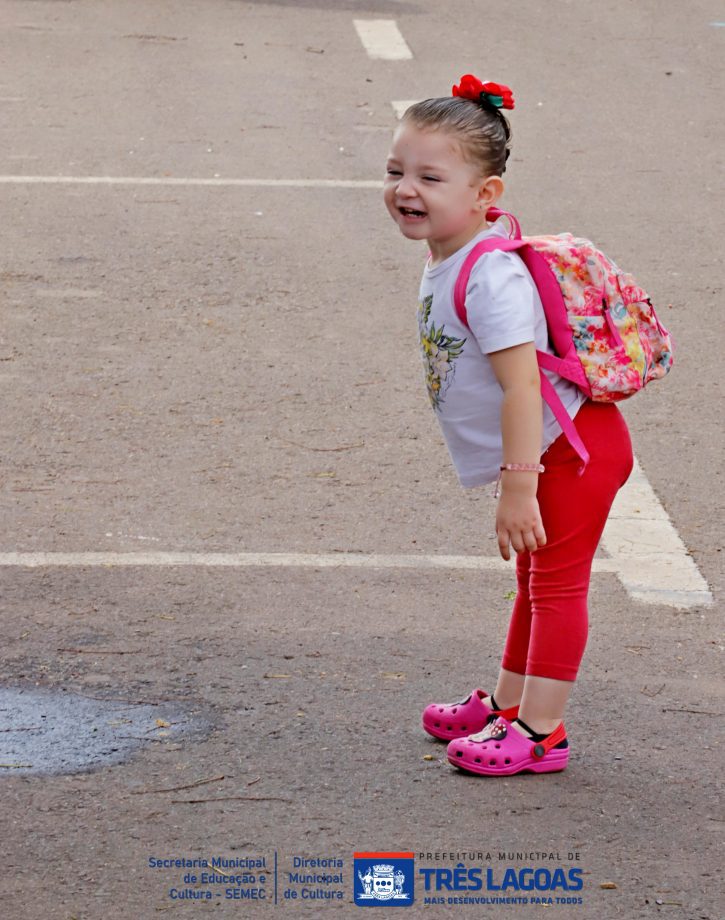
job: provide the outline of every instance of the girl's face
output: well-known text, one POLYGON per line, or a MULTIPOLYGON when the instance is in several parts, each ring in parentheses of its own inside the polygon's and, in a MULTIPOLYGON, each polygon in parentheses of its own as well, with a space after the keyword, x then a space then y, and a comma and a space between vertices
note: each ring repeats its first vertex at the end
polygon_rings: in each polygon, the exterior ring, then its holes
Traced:
POLYGON ((459 143, 455 136, 443 130, 421 129, 404 121, 395 132, 387 163, 384 187, 384 200, 389 212, 403 234, 410 239, 426 239, 436 262, 455 252, 487 225, 485 217, 487 210, 503 191, 503 183, 499 176, 484 177, 476 167, 463 158, 459 143))

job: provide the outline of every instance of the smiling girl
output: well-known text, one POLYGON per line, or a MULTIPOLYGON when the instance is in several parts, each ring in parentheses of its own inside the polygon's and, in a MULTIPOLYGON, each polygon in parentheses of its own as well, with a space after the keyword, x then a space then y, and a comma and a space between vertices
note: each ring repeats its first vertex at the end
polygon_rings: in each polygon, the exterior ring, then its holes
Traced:
MULTIPOLYGON (((511 130, 502 108, 514 109, 510 88, 465 75, 450 97, 429 99, 409 107, 393 137, 384 184, 384 203, 404 237, 427 242, 430 252, 420 287, 418 322, 427 391, 462 487, 471 488, 499 480, 501 489, 496 508, 496 531, 500 555, 508 561, 511 545, 516 553, 517 592, 494 694, 477 689, 457 703, 432 703, 423 711, 423 727, 432 736, 449 741, 448 759, 462 770, 485 775, 560 771, 566 767, 570 750, 562 718, 584 652, 588 631, 587 599, 592 561, 616 492, 627 481, 633 465, 632 446, 625 421, 614 403, 592 402, 577 386, 550 370, 545 371, 591 457, 584 475, 577 475, 579 460, 548 405, 543 402, 536 349, 553 353, 540 296, 526 267, 517 253, 498 250, 483 253, 471 271, 465 294, 468 326, 463 324, 454 307, 453 288, 467 253, 489 236, 509 237, 508 218, 494 207, 504 192, 503 174, 510 151, 511 130)), ((464 625, 451 620, 450 629, 452 655, 464 625)))

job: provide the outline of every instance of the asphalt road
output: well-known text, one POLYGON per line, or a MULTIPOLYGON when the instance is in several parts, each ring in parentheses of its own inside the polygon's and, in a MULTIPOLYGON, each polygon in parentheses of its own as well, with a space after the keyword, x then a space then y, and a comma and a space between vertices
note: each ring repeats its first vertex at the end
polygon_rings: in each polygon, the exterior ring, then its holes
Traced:
MULTIPOLYGON (((682 609, 634 602, 612 572, 592 576, 589 646, 566 718, 572 749, 570 767, 561 774, 486 781, 456 773, 418 724, 423 705, 494 685, 514 587, 513 570, 278 565, 3 565, 0 597, 3 689, 51 691, 155 708, 147 739, 127 761, 69 774, 2 763, 0 916, 9 920, 102 920, 216 916, 352 917, 353 852, 415 852, 416 866, 580 866, 585 881, 579 905, 426 905, 419 878, 408 916, 716 919, 722 915, 721 713, 722 481, 722 117, 723 8, 715 2, 427 2, 412 0, 304 0, 161 2, 0 0, 2 213, 0 364, 4 436, 0 449, 1 553, 152 552, 496 556, 491 490, 461 491, 427 402, 416 344, 415 304, 423 250, 398 236, 377 188, 224 184, 224 179, 379 181, 396 117, 391 102, 443 94, 467 71, 512 85, 517 98, 505 200, 529 233, 569 230, 594 239, 651 292, 677 347, 670 376, 622 406, 640 465, 715 598, 715 605, 682 609), (198 859, 214 856, 267 858, 266 898, 171 899, 170 888, 186 889, 180 868, 151 868, 149 858, 198 859), (284 899, 295 857, 344 860, 342 899, 284 899), (408 61, 371 59, 352 25, 355 18, 395 20, 413 55, 408 61), (44 181, 53 176, 221 180, 219 185, 44 181), (210 726, 201 734, 163 734, 180 709, 210 726), (278 904, 270 882, 277 853, 278 904)), ((79 709, 78 748, 90 728, 79 709)))

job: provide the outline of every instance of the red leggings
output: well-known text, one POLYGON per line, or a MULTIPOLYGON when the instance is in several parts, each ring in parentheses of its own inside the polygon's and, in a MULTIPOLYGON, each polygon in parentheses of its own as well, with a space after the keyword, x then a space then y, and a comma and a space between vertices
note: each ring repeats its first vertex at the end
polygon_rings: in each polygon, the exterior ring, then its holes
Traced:
POLYGON ((502 660, 502 667, 513 672, 570 681, 575 680, 585 647, 588 633, 587 599, 592 561, 616 493, 630 475, 633 464, 632 447, 628 429, 622 414, 614 403, 599 403, 588 400, 583 403, 574 419, 574 424, 590 454, 590 461, 583 476, 576 475, 581 461, 562 433, 541 457, 546 470, 539 478, 537 497, 548 543, 533 553, 527 551, 517 554, 516 569, 518 587, 502 660))

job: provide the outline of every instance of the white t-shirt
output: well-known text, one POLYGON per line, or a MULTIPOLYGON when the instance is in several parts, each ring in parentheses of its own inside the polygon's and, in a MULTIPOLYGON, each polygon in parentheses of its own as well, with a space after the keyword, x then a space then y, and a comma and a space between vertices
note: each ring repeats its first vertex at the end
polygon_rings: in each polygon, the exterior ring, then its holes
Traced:
MULTIPOLYGON (((453 289, 465 257, 478 242, 492 235, 508 238, 506 218, 500 219, 434 268, 426 264, 421 282, 418 318, 421 352, 428 393, 461 484, 466 489, 497 480, 503 457, 501 414, 503 394, 487 353, 534 341, 537 349, 554 353, 549 341, 543 306, 532 278, 520 257, 514 252, 495 251, 482 255, 471 272, 465 300, 469 329, 460 321, 455 311, 453 289)), ((587 396, 575 385, 549 370, 544 372, 550 379, 570 417, 574 418, 587 396)), ((543 423, 542 454, 563 431, 548 405, 543 401, 543 423)))

